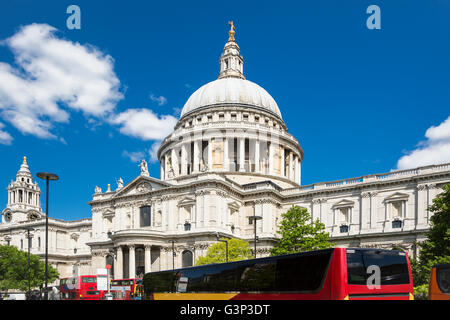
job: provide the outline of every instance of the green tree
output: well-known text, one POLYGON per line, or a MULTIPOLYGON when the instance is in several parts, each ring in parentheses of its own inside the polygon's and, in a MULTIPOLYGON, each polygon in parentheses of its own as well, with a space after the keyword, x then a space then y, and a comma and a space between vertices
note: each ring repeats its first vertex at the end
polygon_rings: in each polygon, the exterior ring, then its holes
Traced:
MULTIPOLYGON (((0 245, 0 289, 10 290, 11 289, 17 289, 23 291, 28 291, 28 253, 20 250, 13 246, 0 245)), ((36 255, 30 254, 31 288, 35 288, 43 286, 45 281, 45 263, 36 255)), ((59 276, 58 271, 50 265, 48 265, 48 282, 54 282, 59 276)))
POLYGON ((329 242, 329 236, 328 232, 325 232, 325 225, 318 220, 311 222, 311 217, 306 209, 298 206, 292 206, 286 213, 282 214, 282 219, 279 227, 281 238, 276 246, 270 250, 272 256, 300 252, 334 247, 335 243, 329 242))
POLYGON ((450 263, 450 184, 443 186, 443 192, 438 195, 433 201, 433 204, 427 209, 434 214, 430 219, 430 229, 426 234, 427 238, 424 242, 417 245, 421 248, 418 259, 412 259, 411 264, 413 276, 413 280, 415 289, 423 288, 428 283, 431 269, 433 265, 443 263, 450 263))
MULTIPOLYGON (((228 262, 243 260, 252 258, 252 254, 250 248, 249 243, 243 240, 237 239, 236 238, 228 239, 222 238, 222 240, 228 240, 228 262)), ((206 255, 198 258, 195 264, 198 265, 202 265, 216 263, 222 263, 226 262, 226 244, 223 242, 219 242, 210 246, 207 251, 206 255)))

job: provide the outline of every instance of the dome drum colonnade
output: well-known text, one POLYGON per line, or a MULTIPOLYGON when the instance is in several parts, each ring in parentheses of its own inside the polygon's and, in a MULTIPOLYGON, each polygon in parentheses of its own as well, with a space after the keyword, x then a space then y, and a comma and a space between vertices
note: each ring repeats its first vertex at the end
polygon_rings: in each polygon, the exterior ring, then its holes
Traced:
POLYGON ((254 176, 261 176, 260 180, 275 179, 283 182, 284 187, 300 185, 301 179, 301 164, 304 154, 298 141, 288 133, 277 104, 267 91, 253 82, 246 80, 243 74, 243 60, 239 53, 239 48, 234 39, 234 27, 231 22, 230 36, 220 59, 220 71, 218 79, 203 86, 193 93, 182 109, 181 117, 174 129, 174 132, 163 141, 158 151, 158 158, 161 164, 161 180, 175 180, 187 175, 208 172, 219 172, 229 174, 248 174, 254 176))

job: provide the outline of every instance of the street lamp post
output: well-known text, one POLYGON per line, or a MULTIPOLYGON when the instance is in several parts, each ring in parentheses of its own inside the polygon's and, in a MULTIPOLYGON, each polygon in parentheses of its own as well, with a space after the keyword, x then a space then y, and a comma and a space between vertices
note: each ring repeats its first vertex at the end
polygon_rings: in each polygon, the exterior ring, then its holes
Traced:
POLYGON ((58 180, 59 178, 56 174, 45 172, 39 172, 36 177, 46 180, 46 228, 45 235, 46 233, 45 248, 45 283, 44 300, 48 300, 48 290, 47 292, 48 284, 48 231, 48 221, 49 211, 48 207, 49 191, 49 181, 52 180, 58 180))
POLYGON ((255 215, 248 218, 252 221, 253 221, 254 225, 254 256, 256 259, 256 245, 258 238, 256 234, 257 230, 257 220, 261 220, 262 218, 261 216, 257 216, 255 215))
POLYGON ((27 230, 28 248, 28 296, 30 295, 31 289, 31 275, 30 258, 30 245, 31 241, 30 241, 32 236, 30 236, 30 231, 34 231, 34 229, 30 227, 26 227, 25 229, 27 230))
POLYGON ((224 242, 226 245, 226 262, 228 262, 228 240, 221 240, 218 233, 217 234, 217 241, 222 242, 224 242))

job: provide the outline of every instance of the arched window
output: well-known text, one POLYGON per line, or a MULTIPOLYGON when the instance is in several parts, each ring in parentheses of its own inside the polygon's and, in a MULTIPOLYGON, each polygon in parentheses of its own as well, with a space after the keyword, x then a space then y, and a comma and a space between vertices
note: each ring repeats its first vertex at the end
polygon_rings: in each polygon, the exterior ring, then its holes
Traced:
POLYGON ((187 250, 186 250, 182 252, 182 267, 188 267, 193 266, 193 255, 191 251, 187 250))

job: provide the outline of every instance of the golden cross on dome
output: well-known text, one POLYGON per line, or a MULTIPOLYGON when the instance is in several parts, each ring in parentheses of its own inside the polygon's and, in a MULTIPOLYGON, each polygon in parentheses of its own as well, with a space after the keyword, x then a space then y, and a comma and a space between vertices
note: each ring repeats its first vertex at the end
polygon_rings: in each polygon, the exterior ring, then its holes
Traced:
POLYGON ((25 155, 23 158, 23 164, 27 164, 27 160, 25 155))
POLYGON ((236 29, 234 25, 233 21, 229 21, 228 23, 230 26, 229 37, 228 41, 232 41, 236 40, 234 38, 235 31, 234 30, 236 29))

